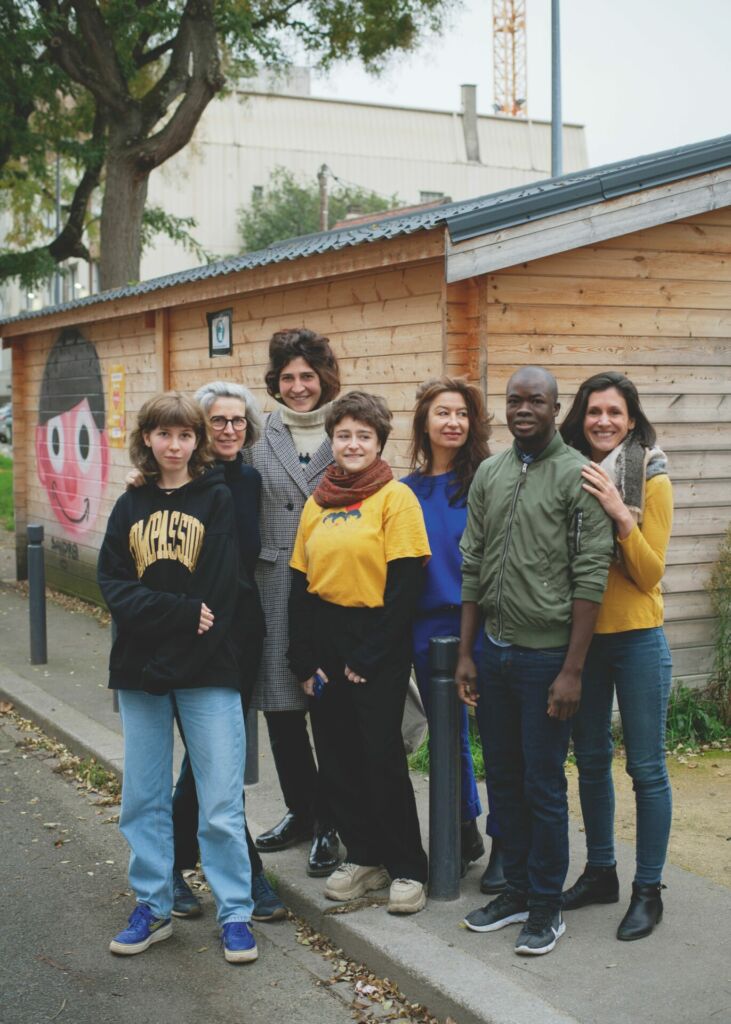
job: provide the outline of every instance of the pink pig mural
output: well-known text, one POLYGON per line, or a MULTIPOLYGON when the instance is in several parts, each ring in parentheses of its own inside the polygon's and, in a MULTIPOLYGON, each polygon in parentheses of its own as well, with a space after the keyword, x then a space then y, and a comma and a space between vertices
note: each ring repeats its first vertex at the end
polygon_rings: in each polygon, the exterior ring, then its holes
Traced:
POLYGON ((76 329, 66 329, 58 336, 47 359, 42 381, 35 441, 38 477, 46 491, 55 517, 66 533, 79 538, 92 528, 98 514, 100 501, 108 480, 109 452, 105 424, 105 401, 99 361, 95 347, 80 335, 76 329))

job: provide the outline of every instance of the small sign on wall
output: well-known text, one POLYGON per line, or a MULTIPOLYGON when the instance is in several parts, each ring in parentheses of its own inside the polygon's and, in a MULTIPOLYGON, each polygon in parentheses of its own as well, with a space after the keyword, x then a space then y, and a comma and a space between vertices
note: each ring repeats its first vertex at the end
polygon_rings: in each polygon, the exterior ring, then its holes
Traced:
POLYGON ((109 386, 108 437, 110 447, 117 448, 124 448, 126 443, 125 410, 125 366, 121 364, 115 364, 110 367, 109 386))
POLYGON ((215 312, 207 313, 209 340, 209 357, 220 355, 230 355, 232 351, 232 308, 215 312))

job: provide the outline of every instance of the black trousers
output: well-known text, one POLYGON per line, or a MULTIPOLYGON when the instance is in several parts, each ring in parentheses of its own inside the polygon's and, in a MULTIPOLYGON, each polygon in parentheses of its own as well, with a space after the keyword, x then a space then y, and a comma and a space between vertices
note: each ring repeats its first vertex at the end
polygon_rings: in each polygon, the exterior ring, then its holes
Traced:
MULTIPOLYGON (((199 816, 199 806, 192 768, 186 748, 184 757, 173 794, 172 807, 174 838, 174 867, 180 871, 195 868, 199 860, 198 830, 199 816)), ((245 829, 246 840, 251 867, 252 878, 261 873, 264 867, 246 824, 245 829)), ((185 745, 185 738, 181 723, 176 710, 176 719, 181 738, 185 745)))
POLYGON ((330 680, 321 698, 313 703, 311 715, 320 770, 339 834, 347 848, 347 860, 358 865, 384 865, 392 878, 405 878, 427 882, 428 860, 422 845, 417 810, 401 733, 401 727, 410 671, 410 634, 384 667, 370 676, 365 684, 351 684, 343 675, 344 662, 336 656, 331 660, 324 658, 321 663, 330 680))
POLYGON ((272 753, 283 797, 288 810, 295 815, 322 828, 332 825, 333 819, 314 757, 307 727, 307 710, 265 712, 272 753))

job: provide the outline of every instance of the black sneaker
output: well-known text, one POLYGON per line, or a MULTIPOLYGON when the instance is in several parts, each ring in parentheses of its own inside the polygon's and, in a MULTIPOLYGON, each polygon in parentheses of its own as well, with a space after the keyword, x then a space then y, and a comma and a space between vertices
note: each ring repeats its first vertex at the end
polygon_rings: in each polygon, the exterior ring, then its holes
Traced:
POLYGON ((488 932, 498 930, 508 925, 527 921, 529 916, 526 893, 511 889, 507 889, 485 906, 472 912, 465 917, 464 923, 468 929, 477 932, 488 932))
POLYGON ((550 904, 535 904, 530 907, 528 918, 521 931, 516 942, 515 949, 516 953, 524 955, 541 955, 550 952, 555 946, 558 940, 565 931, 565 926, 560 908, 550 904))

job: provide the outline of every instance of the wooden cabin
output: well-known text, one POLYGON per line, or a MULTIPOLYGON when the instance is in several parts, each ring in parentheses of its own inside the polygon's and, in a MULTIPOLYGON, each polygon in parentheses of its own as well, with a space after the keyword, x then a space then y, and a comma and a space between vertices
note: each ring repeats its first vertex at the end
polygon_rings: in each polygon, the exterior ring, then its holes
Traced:
POLYGON ((386 452, 396 469, 404 469, 411 410, 417 383, 443 372, 466 375, 482 386, 493 414, 493 450, 508 444, 503 397, 508 376, 519 366, 534 362, 549 367, 557 376, 565 408, 580 380, 606 367, 630 374, 669 458, 677 506, 665 580, 667 621, 676 678, 702 683, 712 664, 714 624, 705 585, 731 512, 731 136, 495 194, 284 243, 263 251, 14 318, 0 324, 3 344, 13 346, 15 492, 18 576, 24 578, 27 523, 44 524, 48 581, 55 587, 98 600, 94 564, 107 517, 129 467, 126 446, 131 422, 144 399, 169 386, 191 392, 209 379, 244 381, 271 408, 262 386, 269 339, 276 329, 301 324, 328 335, 341 362, 345 389, 362 386, 385 396, 395 414, 395 430, 386 452))

